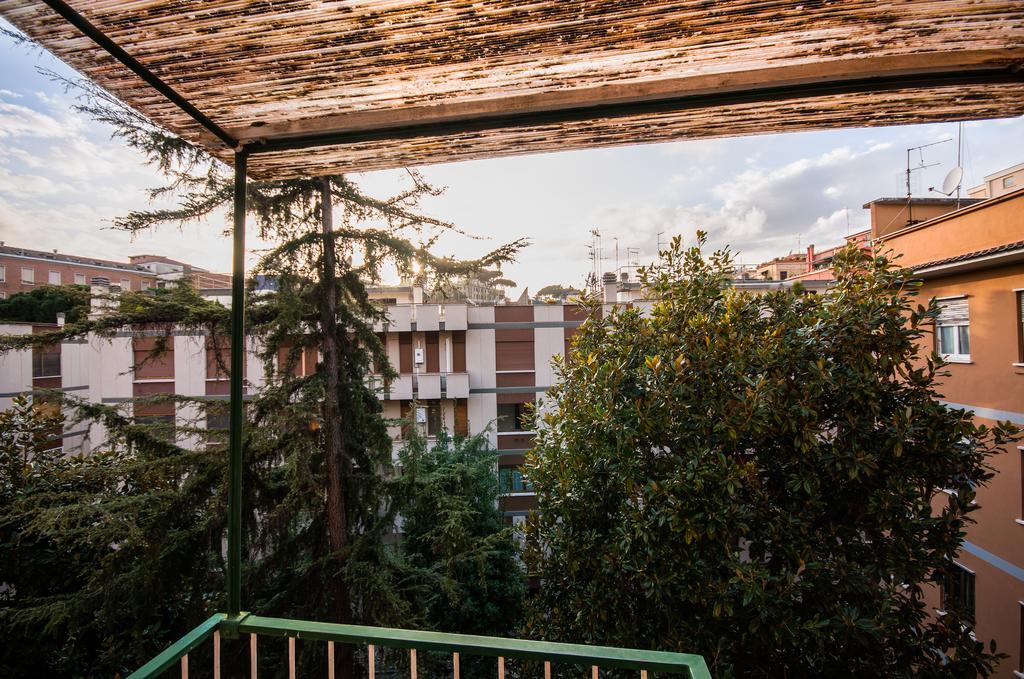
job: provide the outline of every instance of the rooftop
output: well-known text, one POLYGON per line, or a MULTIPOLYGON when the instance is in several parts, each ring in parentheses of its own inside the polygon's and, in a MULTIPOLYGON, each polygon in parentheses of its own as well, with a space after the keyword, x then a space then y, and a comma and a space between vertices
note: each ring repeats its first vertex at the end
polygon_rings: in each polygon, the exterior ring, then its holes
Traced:
MULTIPOLYGON (((914 205, 938 205, 945 206, 952 205, 969 206, 980 202, 985 199, 965 198, 948 198, 926 197, 913 197, 911 200, 914 205)), ((873 204, 890 205, 907 205, 908 199, 905 195, 901 197, 887 197, 877 198, 866 203, 862 207, 869 210, 873 204)))
POLYGON ((50 260, 57 262, 119 269, 145 276, 154 275, 137 264, 101 259, 63 254, 56 251, 44 251, 4 245, 0 245, 0 255, 50 260))

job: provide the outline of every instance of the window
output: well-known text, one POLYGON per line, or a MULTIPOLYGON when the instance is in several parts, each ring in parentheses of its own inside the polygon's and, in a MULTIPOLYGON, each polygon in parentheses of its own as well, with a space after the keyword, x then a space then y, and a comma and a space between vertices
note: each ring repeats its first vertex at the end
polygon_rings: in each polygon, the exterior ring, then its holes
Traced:
POLYGON ((975 618, 975 574, 959 564, 954 563, 945 575, 942 583, 941 604, 943 610, 955 610, 963 616, 971 620, 975 618))
POLYGON ((176 437, 175 416, 172 414, 159 414, 155 415, 135 415, 135 424, 146 425, 149 433, 155 438, 170 443, 174 443, 176 437))
POLYGON ((1024 290, 1016 291, 1017 322, 1016 326, 1018 335, 1018 358, 1019 362, 1024 363, 1024 290))
POLYGON ((0 266, 0 282, 6 282, 6 267, 4 266, 0 266))
POLYGON ((1016 180, 1014 176, 1003 177, 1002 184, 1003 188, 1010 188, 1016 185, 1016 180))
POLYGON ((174 337, 136 337, 133 341, 133 367, 135 380, 174 380, 174 337))
POLYGON ((23 267, 21 270, 21 282, 24 284, 34 284, 34 269, 29 267, 23 267))
POLYGON ((61 375, 61 356, 60 345, 55 346, 39 347, 33 347, 33 378, 53 377, 57 377, 61 375))
POLYGON ((428 436, 435 436, 439 434, 443 427, 440 404, 433 403, 428 405, 424 409, 426 412, 426 427, 428 436))
POLYGON ((128 279, 121 279, 121 287, 122 291, 131 291, 131 281, 128 279))
POLYGON ((779 272, 779 279, 782 280, 786 280, 788 276, 788 272, 783 270, 779 272))
POLYGON ((79 273, 74 273, 74 283, 77 285, 86 285, 86 278, 85 274, 79 273))
POLYGON ((219 409, 215 410, 211 409, 207 414, 206 423, 206 428, 211 431, 217 431, 228 432, 230 425, 230 413, 225 409, 219 409))
POLYGON ((230 421, 230 414, 222 402, 218 404, 208 407, 206 415, 206 426, 207 432, 205 438, 206 444, 208 448, 214 448, 225 445, 228 440, 230 421))
POLYGON ((532 492, 532 487, 526 480, 519 467, 503 467, 499 469, 499 493, 513 493, 532 492))
POLYGON ((497 432, 533 431, 532 420, 527 403, 515 403, 511 404, 497 404, 497 432))
POLYGON ((148 280, 144 280, 142 281, 141 282, 140 289, 144 291, 149 289, 150 285, 148 280))
POLYGON ((936 320, 936 351, 945 359, 952 362, 970 362, 970 348, 968 304, 966 297, 938 299, 939 314, 936 320))
POLYGON ((59 271, 52 271, 52 270, 48 272, 48 283, 52 285, 61 285, 61 275, 59 271))
POLYGON ((1024 676, 1024 601, 1019 601, 1019 608, 1020 616, 1019 631, 1020 635, 1018 653, 1018 674, 1024 676))

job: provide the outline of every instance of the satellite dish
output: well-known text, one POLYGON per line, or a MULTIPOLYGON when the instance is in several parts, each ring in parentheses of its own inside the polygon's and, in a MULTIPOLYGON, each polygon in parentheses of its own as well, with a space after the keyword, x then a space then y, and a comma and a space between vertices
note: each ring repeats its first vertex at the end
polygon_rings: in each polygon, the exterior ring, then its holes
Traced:
POLYGON ((963 169, 958 166, 952 169, 946 176, 943 182, 941 192, 946 195, 950 195, 960 187, 963 175, 963 169))

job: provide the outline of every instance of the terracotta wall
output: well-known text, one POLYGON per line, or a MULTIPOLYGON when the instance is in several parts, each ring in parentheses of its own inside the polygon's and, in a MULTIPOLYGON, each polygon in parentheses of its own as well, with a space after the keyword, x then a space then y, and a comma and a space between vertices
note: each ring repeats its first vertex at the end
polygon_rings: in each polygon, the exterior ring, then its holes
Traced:
POLYGON ((920 224, 886 236, 883 240, 885 246, 903 254, 900 264, 907 266, 924 263, 1024 240, 1024 189, 984 202, 925 224, 920 224))

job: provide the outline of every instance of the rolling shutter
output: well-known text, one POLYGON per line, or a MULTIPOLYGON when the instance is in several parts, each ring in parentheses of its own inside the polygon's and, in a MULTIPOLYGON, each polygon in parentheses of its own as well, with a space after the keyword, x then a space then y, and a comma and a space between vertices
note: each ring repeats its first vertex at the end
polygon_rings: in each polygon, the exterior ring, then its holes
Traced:
POLYGON ((939 314, 936 322, 943 325, 960 324, 969 323, 968 306, 968 301, 966 297, 943 300, 938 302, 939 308, 939 314))

